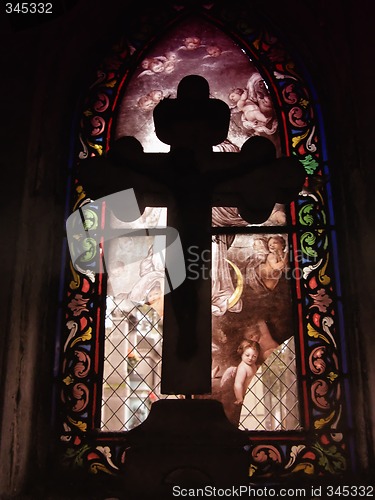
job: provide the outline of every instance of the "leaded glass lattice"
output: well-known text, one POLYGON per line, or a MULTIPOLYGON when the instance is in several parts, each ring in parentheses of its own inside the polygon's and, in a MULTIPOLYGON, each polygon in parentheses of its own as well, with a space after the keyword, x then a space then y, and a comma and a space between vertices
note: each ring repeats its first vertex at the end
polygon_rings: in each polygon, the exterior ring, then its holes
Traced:
POLYGON ((130 430, 143 421, 147 416, 152 402, 160 397, 162 327, 160 318, 154 309, 147 305, 136 306, 128 312, 121 309, 121 302, 115 303, 112 298, 108 297, 107 302, 103 386, 102 412, 101 425, 102 430, 115 431, 130 430))
MULTIPOLYGON (((160 398, 161 366, 163 331, 163 295, 165 274, 164 263, 164 251, 158 251, 165 247, 163 235, 153 236, 148 233, 141 237, 131 233, 112 240, 108 243, 107 276, 108 276, 105 321, 104 356, 101 423, 102 431, 127 431, 140 424, 148 415, 152 402, 160 398)), ((147 207, 139 219, 133 222, 123 222, 111 214, 109 224, 118 230, 166 228, 167 209, 158 207, 147 207)))
POLYGON ((240 429, 249 430, 262 430, 266 431, 281 430, 297 430, 301 428, 298 404, 298 394, 297 375, 295 361, 295 354, 294 339, 292 338, 282 344, 262 365, 258 370, 246 393, 240 419, 240 429))

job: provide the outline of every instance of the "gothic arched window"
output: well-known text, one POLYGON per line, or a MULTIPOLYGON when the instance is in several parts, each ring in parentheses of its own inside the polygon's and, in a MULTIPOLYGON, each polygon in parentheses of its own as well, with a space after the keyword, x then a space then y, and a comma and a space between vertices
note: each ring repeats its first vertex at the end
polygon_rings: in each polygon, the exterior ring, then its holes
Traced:
MULTIPOLYGON (((337 247, 322 118, 317 98, 304 68, 295 62, 278 36, 252 20, 245 9, 237 11, 214 6, 191 9, 162 8, 157 19, 144 12, 142 24, 132 23, 99 68, 89 88, 79 119, 79 134, 73 166, 74 194, 71 204, 71 212, 80 207, 93 230, 109 224, 116 229, 166 227, 168 214, 164 206, 149 206, 135 223, 125 223, 106 212, 104 204, 88 204, 90 193, 85 193, 79 181, 79 164, 89 158, 104 156, 113 141, 125 135, 138 138, 146 152, 166 152, 169 148, 156 137, 151 112, 161 100, 175 97, 178 83, 185 75, 199 74, 209 81, 211 96, 225 101, 232 111, 228 138, 216 147, 216 151, 237 152, 249 137, 264 136, 272 142, 278 156, 296 156, 306 169, 306 182, 297 200, 289 205, 276 205, 266 222, 249 225, 234 206, 216 206, 212 213, 212 307, 212 395, 223 402, 228 418, 251 436, 250 452, 252 463, 249 475, 258 480, 273 471, 286 476, 336 476, 353 467, 348 431, 350 422, 341 294, 337 262, 337 247), (236 351, 242 340, 259 342, 257 369, 246 389, 243 404, 234 406, 225 389, 232 381, 241 355, 236 351)), ((64 322, 61 337, 61 382, 60 422, 64 461, 104 473, 117 474, 123 458, 127 432, 146 418, 152 402, 164 396, 160 392, 164 268, 155 257, 153 235, 136 238, 119 238, 110 243, 103 272, 96 275, 89 265, 98 263, 100 249, 86 237, 81 272, 69 264, 64 322)), ((202 273, 202 258, 191 249, 187 273, 202 273)))

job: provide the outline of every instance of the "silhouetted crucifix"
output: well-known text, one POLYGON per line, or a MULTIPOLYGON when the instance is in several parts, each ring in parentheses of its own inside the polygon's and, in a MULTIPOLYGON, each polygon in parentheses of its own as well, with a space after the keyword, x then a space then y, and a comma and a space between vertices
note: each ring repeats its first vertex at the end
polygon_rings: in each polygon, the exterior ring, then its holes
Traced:
MULTIPOLYGON (((82 162, 79 177, 86 192, 93 200, 126 189, 133 188, 141 211, 147 206, 168 206, 168 226, 178 229, 187 265, 189 261, 189 248, 206 257, 211 253, 211 212, 213 206, 237 206, 242 219, 250 223, 261 223, 267 219, 276 203, 288 203, 296 197, 303 184, 305 176, 301 163, 295 158, 276 158, 275 148, 270 140, 260 137, 252 137, 245 142, 239 153, 217 153, 212 151, 212 146, 222 143, 227 137, 231 111, 223 101, 209 98, 209 84, 202 76, 190 75, 182 79, 178 87, 176 99, 163 99, 154 110, 155 133, 161 141, 171 146, 169 153, 144 153, 141 143, 133 137, 124 137, 117 140, 108 152, 106 158, 96 158, 82 162)), ((164 307, 162 372, 162 394, 200 394, 209 393, 211 389, 211 281, 207 275, 194 280, 188 275, 183 284, 165 296, 164 307)), ((172 255, 168 255, 168 240, 166 246, 166 268, 172 255)), ((122 214, 116 213, 120 220, 122 214)))

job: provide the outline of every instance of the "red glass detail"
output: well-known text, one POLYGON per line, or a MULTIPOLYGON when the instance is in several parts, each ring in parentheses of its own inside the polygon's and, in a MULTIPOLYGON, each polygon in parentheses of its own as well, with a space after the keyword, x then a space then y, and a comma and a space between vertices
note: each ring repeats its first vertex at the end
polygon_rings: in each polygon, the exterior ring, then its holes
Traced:
MULTIPOLYGON (((96 313, 97 311, 96 324, 95 344, 94 353, 94 370, 97 375, 99 371, 100 355, 100 337, 101 315, 101 307, 98 307, 96 313)), ((98 408, 100 408, 97 403, 98 393, 98 384, 94 382, 92 393, 92 409, 91 416, 92 428, 95 428, 95 418, 97 414, 98 408)), ((102 275, 100 273, 100 278, 102 275)))
POLYGON ((296 213, 295 202, 292 202, 290 205, 290 212, 293 226, 294 225, 296 224, 296 213))
POLYGON ((302 305, 300 302, 298 305, 299 332, 299 339, 301 354, 301 365, 302 375, 306 375, 305 351, 304 340, 304 333, 303 316, 302 305))
POLYGON ((331 442, 330 441, 327 437, 326 435, 322 435, 320 439, 321 443, 325 445, 327 445, 331 442))
MULTIPOLYGON (((282 112, 281 114, 283 129, 285 138, 289 137, 288 136, 288 124, 285 113, 282 112)), ((290 146, 287 140, 285 140, 285 154, 288 156, 290 156, 290 146)))
POLYGON ((308 395, 307 384, 305 380, 302 383, 302 389, 304 406, 304 410, 305 424, 308 429, 310 426, 310 420, 309 409, 310 403, 308 395))
POLYGON ((87 317, 82 316, 80 319, 80 328, 82 332, 86 327, 88 322, 86 318, 87 317))
POLYGON ((113 117, 109 118, 108 123, 107 133, 106 140, 105 152, 108 152, 111 138, 111 133, 113 121, 113 117))
POLYGON ((317 286, 316 278, 314 277, 310 279, 309 284, 309 285, 311 289, 315 289, 318 285, 317 286))
POLYGON ((90 285, 87 279, 85 277, 83 280, 82 286, 82 290, 84 293, 88 292, 88 291, 90 287, 90 285))
POLYGON ((319 327, 320 325, 320 315, 316 313, 312 315, 313 322, 314 324, 319 327))
MULTIPOLYGON (((296 275, 297 277, 301 276, 301 274, 298 263, 298 254, 297 241, 297 237, 296 233, 293 233, 292 237, 293 241, 293 248, 294 260, 296 275)), ((297 299, 301 299, 301 290, 300 279, 295 279, 296 286, 297 299)))

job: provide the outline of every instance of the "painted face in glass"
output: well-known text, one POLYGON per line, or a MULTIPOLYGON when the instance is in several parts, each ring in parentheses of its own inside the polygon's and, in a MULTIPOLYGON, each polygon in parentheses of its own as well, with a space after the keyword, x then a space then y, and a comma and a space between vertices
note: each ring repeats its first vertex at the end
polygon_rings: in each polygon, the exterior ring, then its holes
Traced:
POLYGON ((258 353, 254 348, 250 347, 247 347, 249 348, 245 349, 241 357, 241 360, 245 363, 250 366, 254 365, 256 362, 258 357, 258 353))
POLYGON ((280 239, 276 238, 270 238, 268 245, 270 252, 274 252, 272 253, 283 251, 284 247, 284 244, 280 239))

